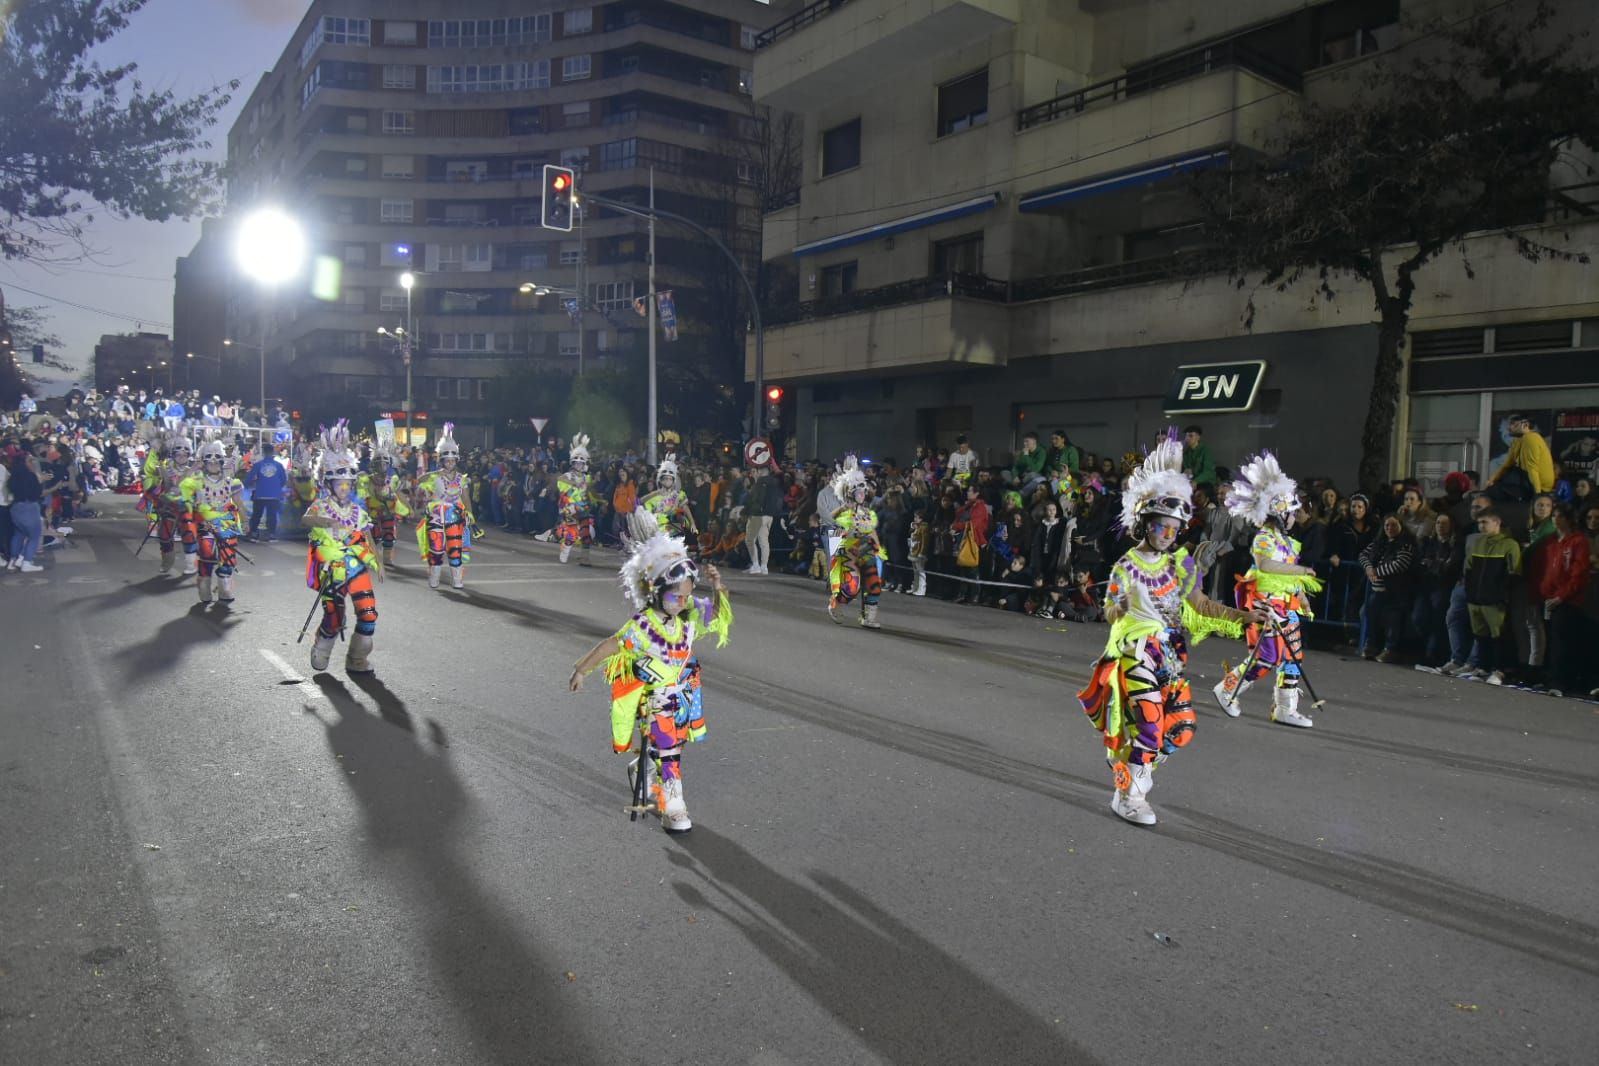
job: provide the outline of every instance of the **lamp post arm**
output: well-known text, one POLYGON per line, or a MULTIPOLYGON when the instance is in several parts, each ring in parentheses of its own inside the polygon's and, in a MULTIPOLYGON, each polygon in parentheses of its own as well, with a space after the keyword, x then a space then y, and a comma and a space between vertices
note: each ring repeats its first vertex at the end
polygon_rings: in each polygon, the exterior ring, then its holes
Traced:
POLYGON ((751 436, 760 435, 760 404, 764 389, 764 335, 759 302, 754 288, 738 260, 720 239, 702 225, 687 217, 659 208, 641 208, 592 193, 580 193, 582 198, 636 217, 662 219, 675 222, 692 229, 710 241, 730 262, 743 285, 750 305, 752 324, 755 334, 754 390, 752 408, 751 436))

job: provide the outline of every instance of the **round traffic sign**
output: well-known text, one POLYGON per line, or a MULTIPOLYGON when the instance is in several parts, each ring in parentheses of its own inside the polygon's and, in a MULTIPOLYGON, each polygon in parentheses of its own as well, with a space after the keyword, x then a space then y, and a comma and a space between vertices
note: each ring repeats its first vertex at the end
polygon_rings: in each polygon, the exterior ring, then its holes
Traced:
POLYGON ((754 437, 747 442, 744 449, 744 455, 747 465, 757 468, 771 466, 773 459, 773 449, 770 441, 762 437, 754 437))

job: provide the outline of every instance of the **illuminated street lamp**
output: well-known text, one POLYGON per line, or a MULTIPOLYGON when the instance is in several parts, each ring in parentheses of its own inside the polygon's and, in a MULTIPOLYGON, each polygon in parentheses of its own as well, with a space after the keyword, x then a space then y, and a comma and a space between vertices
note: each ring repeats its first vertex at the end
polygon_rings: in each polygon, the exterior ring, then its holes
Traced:
MULTIPOLYGON (((308 259, 307 242, 303 228, 294 218, 279 208, 267 207, 258 210, 243 219, 237 230, 234 248, 236 264, 244 275, 252 279, 267 293, 300 275, 308 259)), ((265 358, 266 311, 264 302, 260 314, 260 403, 263 419, 266 415, 265 358)))

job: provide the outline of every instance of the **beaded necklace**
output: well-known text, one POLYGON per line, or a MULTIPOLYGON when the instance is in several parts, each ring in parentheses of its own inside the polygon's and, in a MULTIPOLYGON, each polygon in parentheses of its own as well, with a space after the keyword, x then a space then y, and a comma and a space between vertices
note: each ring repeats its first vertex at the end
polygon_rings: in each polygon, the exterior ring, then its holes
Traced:
POLYGON ((695 627, 691 621, 686 621, 682 615, 676 617, 664 616, 654 607, 633 615, 633 620, 637 631, 649 648, 649 655, 665 662, 681 662, 687 659, 690 653, 695 634, 695 627))
POLYGON ((343 529, 359 529, 361 509, 358 503, 352 498, 349 502, 341 504, 335 497, 330 494, 318 500, 315 505, 322 516, 336 521, 343 529))

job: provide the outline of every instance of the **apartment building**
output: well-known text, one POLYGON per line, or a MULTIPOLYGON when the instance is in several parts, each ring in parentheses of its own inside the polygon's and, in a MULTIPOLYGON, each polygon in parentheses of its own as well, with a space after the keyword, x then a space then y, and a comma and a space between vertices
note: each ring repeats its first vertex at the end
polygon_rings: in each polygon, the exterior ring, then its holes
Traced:
MULTIPOLYGON (((402 412, 407 381, 397 344, 377 333, 411 324, 421 348, 412 370, 417 425, 454 421, 463 444, 481 443, 541 412, 508 412, 496 404, 497 382, 531 365, 573 372, 642 360, 647 337, 633 304, 646 290, 646 241, 641 220, 591 205, 570 235, 540 228, 542 169, 549 162, 576 168, 581 190, 642 204, 654 169, 657 205, 705 223, 757 266, 760 217, 753 165, 762 128, 750 92, 755 37, 772 10, 759 0, 620 0, 582 5, 568 0, 315 0, 273 70, 261 79, 229 134, 228 217, 236 220, 261 203, 282 205, 305 222, 317 261, 304 285, 266 296, 240 277, 231 287, 227 331, 251 367, 264 333, 269 395, 301 408, 328 394, 348 396, 353 409, 402 412), (409 295, 399 282, 406 270, 417 280, 409 295)), ((726 378, 736 375, 742 336, 729 334, 726 310, 708 286, 705 251, 698 242, 663 227, 657 239, 657 287, 673 291, 680 326, 679 341, 662 348, 663 376, 677 364, 722 362, 726 378)))
POLYGON ((132 391, 161 389, 165 393, 189 388, 181 369, 176 369, 172 361, 173 347, 171 338, 166 334, 150 332, 102 335, 93 352, 93 386, 102 393, 108 393, 125 384, 132 391))
MULTIPOLYGON (((1201 235, 1188 172, 1261 151, 1290 110, 1346 84, 1338 75, 1402 40, 1403 15, 1446 11, 1448 0, 1160 0, 829 0, 785 6, 756 43, 757 100, 804 116, 804 173, 797 202, 765 215, 765 266, 790 296, 766 311, 764 379, 790 385, 799 455, 832 458, 847 448, 904 459, 918 443, 947 446, 962 432, 992 461, 1004 461, 1026 431, 1064 429, 1085 450, 1119 457, 1173 422, 1202 421, 1215 453, 1232 459, 1269 445, 1296 471, 1353 482, 1375 359, 1376 317, 1358 286, 1332 303, 1303 293, 1241 292, 1225 278, 1193 279, 1182 259, 1201 235)), ((1415 306, 1407 402, 1402 405, 1394 471, 1432 476, 1460 465, 1482 468, 1496 448, 1496 416, 1515 406, 1546 412, 1545 431, 1565 412, 1599 411, 1599 293, 1592 267, 1575 263, 1528 264, 1492 237, 1472 248, 1474 279, 1450 256, 1427 267, 1415 306)), ((1592 186, 1564 194, 1562 224, 1546 236, 1579 251, 1599 245, 1599 209, 1592 186)))

